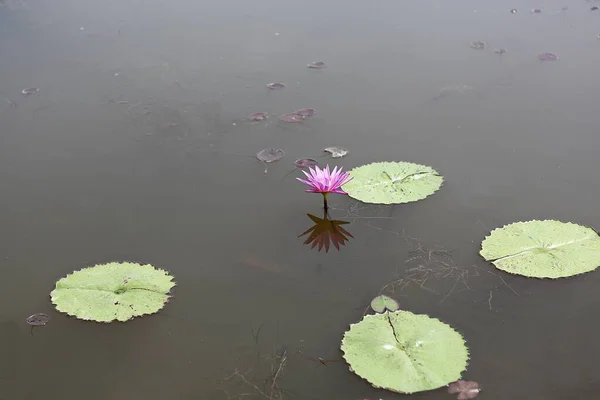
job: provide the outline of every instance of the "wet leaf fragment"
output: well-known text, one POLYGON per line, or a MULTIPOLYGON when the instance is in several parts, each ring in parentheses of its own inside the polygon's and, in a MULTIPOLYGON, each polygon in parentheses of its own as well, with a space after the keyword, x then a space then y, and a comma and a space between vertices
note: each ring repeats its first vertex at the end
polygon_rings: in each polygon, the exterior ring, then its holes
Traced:
POLYGON ((37 313, 30 316, 26 319, 27 324, 31 326, 43 326, 47 324, 50 320, 50 318, 47 314, 43 313, 37 313))
POLYGON ((481 390, 480 385, 474 381, 469 381, 459 380, 452 383, 448 387, 448 393, 453 394, 458 394, 457 400, 466 400, 475 398, 481 390))
POLYGON ((324 151, 331 154, 332 158, 339 158, 343 157, 348 154, 348 150, 346 148, 342 147, 338 147, 332 146, 333 147, 328 147, 324 149, 324 151))
POLYGON ((284 156, 285 152, 281 149, 270 148, 266 148, 258 152, 256 155, 259 160, 266 163, 270 163, 275 162, 279 160, 284 156))

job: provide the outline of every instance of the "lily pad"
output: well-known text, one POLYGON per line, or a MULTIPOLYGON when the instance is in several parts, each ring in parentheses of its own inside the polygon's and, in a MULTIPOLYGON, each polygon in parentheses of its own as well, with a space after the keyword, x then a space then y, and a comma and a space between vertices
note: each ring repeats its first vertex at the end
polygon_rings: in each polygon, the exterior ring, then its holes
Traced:
POLYGON ((57 281, 56 287, 51 293, 51 299, 57 310, 80 319, 100 322, 127 321, 135 317, 158 312, 169 299, 169 291, 176 284, 172 281, 173 277, 163 270, 154 268, 153 266, 127 262, 112 262, 76 271, 57 281))
POLYGON ((26 320, 27 323, 32 326, 43 326, 47 324, 50 320, 50 318, 47 314, 43 313, 37 313, 28 317, 26 320))
POLYGON ((443 183, 443 177, 431 167, 407 162, 378 162, 359 167, 350 171, 350 175, 354 179, 342 187, 351 197, 366 203, 383 204, 396 204, 412 202, 423 199, 437 191, 443 183))
POLYGON ((381 313, 387 310, 392 311, 396 311, 399 309, 399 305, 397 301, 385 295, 379 295, 372 300, 370 304, 371 308, 377 313, 381 313))
POLYGON ((305 158, 301 159, 297 159, 294 163, 294 165, 298 168, 306 168, 313 167, 317 165, 318 165, 318 161, 314 159, 308 158, 305 158))
POLYGON ((553 279, 572 276, 592 271, 600 265, 600 237, 593 229, 580 225, 553 220, 518 222, 493 230, 489 236, 484 239, 480 253, 483 258, 493 263, 497 268, 510 273, 530 277, 553 279))
POLYGON ((474 49, 481 50, 485 49, 485 42, 481 41, 474 41, 470 43, 470 47, 474 49))
POLYGON ((475 398, 481 390, 480 384, 474 381, 470 381, 458 380, 458 381, 451 383, 448 388, 448 393, 453 394, 458 394, 457 400, 466 400, 475 398))
POLYGON ((30 95, 38 94, 40 91, 40 89, 38 88, 26 88, 22 90, 22 94, 27 96, 30 95))
POLYGON ((280 116, 279 119, 280 120, 284 122, 291 123, 296 123, 304 121, 305 118, 301 115, 296 113, 288 113, 280 116))
POLYGON ((330 153, 333 159, 334 158, 339 158, 343 157, 348 154, 348 150, 346 148, 340 147, 328 147, 324 149, 324 151, 330 153))
POLYGON ((543 61, 556 61, 560 58, 558 56, 552 53, 544 52, 546 53, 541 53, 537 55, 538 60, 543 61))
POLYGON ((266 163, 270 163, 275 162, 281 159, 285 154, 285 152, 281 149, 269 148, 259 151, 256 156, 259 160, 266 163))
POLYGON ((460 379, 462 372, 466 369, 468 361, 468 350, 462 336, 450 326, 434 318, 405 311, 399 311, 365 316, 359 323, 351 325, 349 330, 344 335, 341 347, 345 359, 356 374, 369 382, 372 386, 400 393, 411 393, 436 389, 460 379))
POLYGON ((293 112, 293 114, 296 114, 302 116, 304 119, 313 117, 315 115, 316 111, 315 109, 311 108, 304 108, 293 112))
POLYGON ((249 114, 246 118, 249 120, 254 121, 264 121, 268 119, 268 114, 264 112, 257 112, 249 114))
POLYGON ((273 82, 266 85, 267 88, 273 90, 282 89, 286 86, 282 83, 277 82, 273 82))
POLYGON ((324 62, 320 61, 314 61, 307 65, 308 68, 315 69, 323 69, 327 66, 326 65, 324 62))

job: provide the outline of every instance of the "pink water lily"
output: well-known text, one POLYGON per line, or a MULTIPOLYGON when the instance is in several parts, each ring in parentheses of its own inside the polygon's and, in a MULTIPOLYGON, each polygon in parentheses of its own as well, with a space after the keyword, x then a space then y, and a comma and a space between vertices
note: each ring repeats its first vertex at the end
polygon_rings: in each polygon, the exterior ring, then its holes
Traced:
POLYGON ((353 179, 348 172, 342 172, 342 167, 335 167, 331 172, 328 165, 322 169, 317 166, 313 168, 309 168, 309 172, 302 171, 308 179, 296 178, 301 182, 311 187, 305 192, 314 193, 321 193, 324 198, 324 208, 327 209, 327 196, 329 193, 348 194, 340 188, 353 179))

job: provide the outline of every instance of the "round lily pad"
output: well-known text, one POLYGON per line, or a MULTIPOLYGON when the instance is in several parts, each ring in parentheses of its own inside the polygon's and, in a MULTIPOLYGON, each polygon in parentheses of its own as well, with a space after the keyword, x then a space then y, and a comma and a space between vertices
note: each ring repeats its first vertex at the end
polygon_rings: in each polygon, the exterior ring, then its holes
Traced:
POLYGON ((268 83, 266 86, 267 88, 273 90, 282 89, 286 86, 282 83, 276 82, 271 82, 273 83, 268 83))
POLYGON ((588 272, 593 270, 600 266, 600 237, 593 229, 580 225, 553 220, 517 222, 494 230, 484 239, 480 253, 483 258, 493 263, 497 268, 510 273, 531 277, 553 279, 572 276, 588 272))
POLYGON ((348 154, 348 150, 346 148, 342 147, 337 147, 331 146, 333 147, 328 147, 323 150, 324 151, 331 154, 332 158, 339 158, 343 157, 348 154))
POLYGON ((315 61, 308 64, 307 67, 313 69, 323 69, 327 66, 326 65, 324 62, 320 61, 315 61))
POLYGON ((257 154, 257 158, 261 161, 267 163, 269 163, 277 161, 281 159, 285 154, 285 152, 281 149, 269 148, 261 150, 257 154))
POLYGON ((351 325, 349 330, 344 335, 341 347, 344 359, 350 364, 351 370, 377 388, 381 388, 400 393, 411 393, 435 389, 460 379, 462 372, 466 369, 468 361, 468 350, 462 336, 450 326, 434 318, 405 311, 397 311, 365 316, 360 322, 351 325))
POLYGON ((397 301, 385 295, 379 295, 372 300, 370 304, 371 307, 375 312, 380 313, 384 312, 386 309, 390 311, 396 311, 399 309, 399 305, 397 301))
POLYGON ((295 123, 304 121, 305 117, 299 114, 295 113, 288 113, 281 115, 279 118, 280 121, 290 123, 295 123))
POLYGON ((397 204, 411 202, 423 199, 437 191, 443 183, 443 177, 431 167, 407 162, 378 162, 358 167, 350 171, 350 175, 354 179, 343 186, 343 190, 348 192, 349 196, 366 203, 385 204, 397 204))
POLYGON ((176 284, 172 281, 173 277, 163 270, 154 268, 153 266, 127 262, 112 262, 107 264, 98 265, 76 271, 57 281, 56 287, 51 293, 51 299, 57 310, 80 319, 100 322, 127 321, 137 316, 156 313, 162 308, 169 298, 169 291, 176 284))
POLYGON ((47 324, 50 320, 50 318, 47 314, 43 313, 37 313, 28 317, 26 320, 27 323, 32 326, 43 326, 47 324))
POLYGON ((308 158, 305 158, 301 159, 297 159, 294 163, 294 165, 298 168, 306 168, 313 167, 317 165, 318 165, 318 161, 314 159, 308 158))

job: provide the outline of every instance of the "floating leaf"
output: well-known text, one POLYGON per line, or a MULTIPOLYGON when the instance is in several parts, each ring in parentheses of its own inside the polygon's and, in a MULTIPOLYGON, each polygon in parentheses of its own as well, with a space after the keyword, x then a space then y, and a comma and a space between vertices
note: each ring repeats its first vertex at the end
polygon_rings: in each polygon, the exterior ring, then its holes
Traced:
POLYGON ((494 49, 494 53, 498 55, 502 55, 506 53, 507 51, 506 49, 502 48, 497 48, 499 49, 494 49))
POLYGON ((266 85, 267 88, 273 90, 282 89, 286 86, 282 83, 277 82, 273 82, 266 85))
POLYGON ((538 54, 537 58, 541 61, 556 61, 559 59, 558 56, 552 53, 551 53, 545 52, 547 53, 542 53, 538 54))
POLYGON ((57 310, 80 319, 100 322, 127 321, 134 317, 158 312, 169 299, 169 291, 175 284, 172 277, 165 271, 147 264, 143 265, 127 262, 112 262, 107 264, 98 265, 76 271, 57 281, 56 287, 51 293, 51 299, 57 310))
POLYGON ((510 273, 531 277, 552 279, 577 275, 594 270, 600 265, 600 237, 593 229, 575 224, 552 220, 534 221, 513 223, 494 230, 484 239, 480 253, 486 261, 491 261, 497 268, 510 273))
POLYGON ((32 326, 43 326, 47 324, 50 320, 50 318, 47 314, 43 313, 37 313, 28 317, 26 320, 27 323, 32 326))
POLYGON ((448 325, 426 315, 419 315, 406 311, 399 311, 365 316, 359 323, 351 325, 349 330, 345 332, 341 347, 344 359, 350 364, 351 370, 377 388, 381 388, 400 393, 411 393, 435 389, 446 385, 459 379, 466 368, 468 359, 468 350, 461 335, 448 325))
POLYGON ((304 121, 305 118, 301 115, 296 113, 288 113, 280 116, 279 119, 280 120, 284 122, 291 123, 295 123, 304 121))
POLYGON ((248 120, 257 121, 263 121, 268 119, 268 117, 267 113, 263 112, 255 112, 250 114, 246 117, 248 120))
POLYGON ((39 88, 26 88, 22 90, 22 94, 25 95, 32 95, 37 94, 41 91, 40 90, 39 88))
POLYGON ((458 393, 457 400, 466 400, 475 398, 481 390, 480 385, 474 381, 470 381, 458 380, 458 381, 451 383, 448 388, 448 393, 453 394, 458 393))
POLYGON ((262 150, 257 153, 257 158, 261 161, 266 163, 270 163, 275 162, 279 160, 283 157, 285 153, 282 149, 268 148, 262 150))
POLYGON ((470 43, 470 47, 474 49, 480 50, 485 49, 485 42, 481 41, 474 41, 470 43))
POLYGON ((437 191, 443 183, 443 177, 431 167, 407 162, 379 162, 362 166, 351 170, 350 174, 354 179, 342 187, 350 196, 365 203, 386 204, 396 204, 412 202, 423 199, 437 191))
POLYGON ((293 112, 293 114, 296 114, 302 116, 304 119, 313 117, 315 115, 316 111, 315 109, 311 108, 304 108, 293 112))
POLYGON ((530 11, 534 14, 538 14, 542 13, 542 9, 536 8, 535 8, 530 11))
POLYGON ((519 11, 518 10, 513 8, 514 9, 512 9, 509 11, 513 14, 515 14, 519 11))
POLYGON ((397 301, 385 295, 379 295, 372 300, 370 304, 371 307, 375 312, 380 313, 384 312, 386 309, 390 311, 396 311, 399 309, 399 305, 397 301))
POLYGON ((339 158, 343 157, 348 154, 348 150, 346 148, 340 147, 328 147, 324 149, 324 151, 330 153, 333 159, 334 158, 339 158))
POLYGON ((294 162, 294 165, 298 168, 306 168, 313 167, 317 165, 318 165, 318 161, 314 159, 308 158, 302 158, 304 159, 299 159, 294 162))
POLYGON ((324 62, 320 61, 315 61, 307 65, 308 68, 317 69, 323 69, 327 66, 326 65, 324 62))

